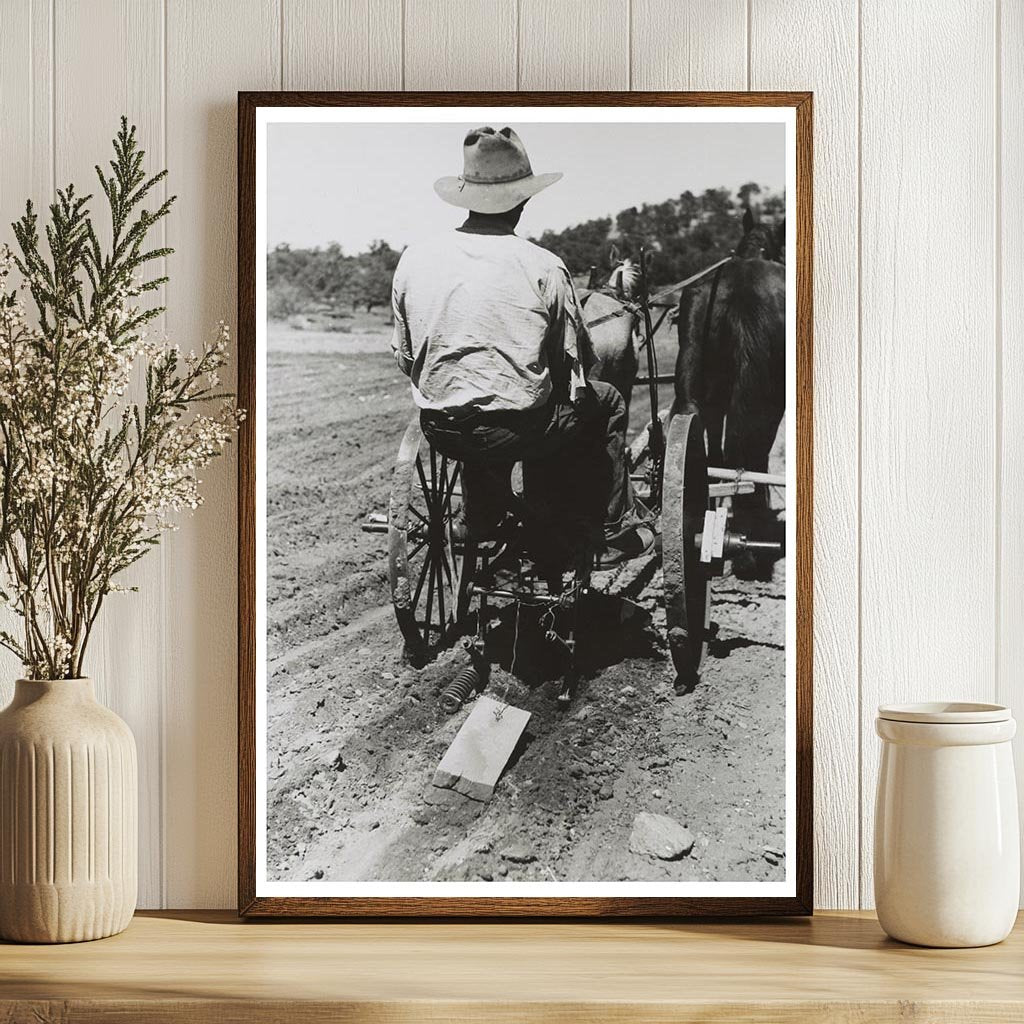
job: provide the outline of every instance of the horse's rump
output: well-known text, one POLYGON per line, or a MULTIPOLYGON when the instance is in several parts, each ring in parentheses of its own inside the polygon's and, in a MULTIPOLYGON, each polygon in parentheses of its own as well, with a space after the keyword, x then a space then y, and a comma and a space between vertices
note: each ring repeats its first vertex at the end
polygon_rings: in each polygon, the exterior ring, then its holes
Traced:
POLYGON ((593 366, 589 372, 593 378, 612 384, 620 392, 628 408, 637 371, 638 362, 633 338, 636 320, 635 314, 625 309, 622 301, 602 292, 596 291, 590 293, 584 301, 584 317, 586 322, 601 321, 589 328, 592 345, 593 366))
MULTIPOLYGON (((786 403, 785 270, 781 265, 762 259, 735 259, 723 267, 717 285, 685 291, 680 301, 679 322, 680 349, 676 372, 676 409, 697 409, 707 427, 709 460, 729 468, 766 471, 786 403)), ((754 494, 737 496, 733 502, 734 521, 740 532, 762 535, 771 528, 775 516, 769 510, 766 489, 759 486, 754 494)), ((770 559, 758 560, 752 571, 760 577, 770 573, 770 559)))

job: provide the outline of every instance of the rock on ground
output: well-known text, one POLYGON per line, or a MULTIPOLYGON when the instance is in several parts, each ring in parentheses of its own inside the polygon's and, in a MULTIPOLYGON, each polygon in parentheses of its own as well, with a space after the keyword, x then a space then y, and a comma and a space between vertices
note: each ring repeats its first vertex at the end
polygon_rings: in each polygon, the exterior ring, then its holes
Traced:
POLYGON ((694 844, 694 838, 687 828, 669 816, 646 812, 641 812, 635 817, 630 838, 630 850, 634 853, 656 857, 663 860, 676 860, 690 853, 694 844))

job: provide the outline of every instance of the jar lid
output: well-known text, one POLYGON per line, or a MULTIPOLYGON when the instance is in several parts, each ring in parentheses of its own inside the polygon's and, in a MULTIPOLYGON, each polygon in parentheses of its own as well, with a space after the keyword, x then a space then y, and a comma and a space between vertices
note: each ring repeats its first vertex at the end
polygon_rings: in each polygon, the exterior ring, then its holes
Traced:
POLYGON ((956 702, 925 702, 917 703, 882 705, 878 707, 878 718, 891 721, 933 724, 980 724, 1007 721, 1011 718, 1010 709, 1003 705, 988 703, 956 702))

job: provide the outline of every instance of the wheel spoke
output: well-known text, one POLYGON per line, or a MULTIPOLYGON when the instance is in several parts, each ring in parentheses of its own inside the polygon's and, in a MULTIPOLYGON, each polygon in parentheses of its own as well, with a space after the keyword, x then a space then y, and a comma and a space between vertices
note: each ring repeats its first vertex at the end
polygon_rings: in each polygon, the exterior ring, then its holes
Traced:
POLYGON ((438 514, 446 524, 449 518, 447 497, 448 477, 448 457, 442 454, 438 474, 436 480, 437 508, 438 514))
POLYGON ((452 496, 459 477, 459 466, 456 464, 451 476, 444 499, 445 508, 450 508, 452 496))
MULTIPOLYGON (((441 564, 449 586, 454 586, 452 573, 448 558, 448 553, 442 548, 440 553, 441 557, 441 564)), ((454 562, 454 554, 452 559, 454 562)))
POLYGON ((432 512, 434 501, 434 494, 433 490, 427 481, 423 465, 422 459, 417 457, 416 465, 425 499, 427 505, 428 515, 432 512))
POLYGON ((428 576, 426 602, 426 611, 424 619, 424 637, 428 645, 430 638, 431 619, 433 608, 434 587, 436 571, 436 566, 432 557, 432 550, 427 557, 427 564, 430 570, 428 576))
POLYGON ((419 577, 412 604, 413 612, 415 615, 415 609, 417 608, 426 578, 427 573, 430 567, 430 551, 425 556, 423 565, 420 572, 419 577))
POLYGON ((439 630, 442 640, 445 634, 447 621, 445 613, 444 592, 444 583, 442 576, 441 564, 439 561, 436 566, 437 582, 437 593, 439 609, 439 630))

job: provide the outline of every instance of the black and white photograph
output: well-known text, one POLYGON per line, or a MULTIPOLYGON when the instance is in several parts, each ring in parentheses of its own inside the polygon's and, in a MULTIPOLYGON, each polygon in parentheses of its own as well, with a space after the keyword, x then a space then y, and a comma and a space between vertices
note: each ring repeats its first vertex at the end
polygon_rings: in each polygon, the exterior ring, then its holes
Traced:
POLYGON ((795 120, 792 108, 431 107, 259 108, 256 129, 256 412, 255 477, 256 895, 270 897, 787 897, 796 891, 796 459, 795 273, 795 120))

